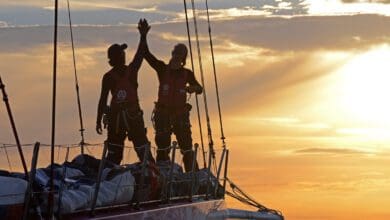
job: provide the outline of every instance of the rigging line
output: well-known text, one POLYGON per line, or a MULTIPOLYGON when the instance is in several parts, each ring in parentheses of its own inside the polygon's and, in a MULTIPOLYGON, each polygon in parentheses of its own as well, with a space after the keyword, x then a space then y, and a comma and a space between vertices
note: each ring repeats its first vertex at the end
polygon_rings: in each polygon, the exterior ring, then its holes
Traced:
POLYGON ((268 208, 255 200, 241 189, 234 183, 229 179, 227 177, 227 180, 230 184, 230 186, 233 191, 233 192, 226 191, 226 194, 242 202, 252 206, 258 208, 258 211, 263 211, 272 213, 280 216, 283 217, 283 215, 280 211, 268 208))
POLYGON ((54 52, 53 59, 53 84, 52 105, 52 119, 51 140, 51 149, 50 160, 51 164, 50 169, 50 191, 48 199, 48 209, 49 217, 50 219, 53 215, 54 203, 53 193, 52 192, 54 188, 54 170, 53 166, 54 162, 55 140, 55 123, 56 101, 56 89, 57 67, 57 43, 58 21, 58 0, 55 0, 55 4, 54 25, 54 34, 53 45, 54 49, 53 54, 54 52))
POLYGON ((217 102, 219 118, 220 123, 221 137, 222 143, 224 148, 226 147, 224 131, 223 126, 221 109, 220 100, 218 83, 217 76, 215 60, 214 51, 213 41, 212 39, 210 19, 209 12, 208 0, 205 0, 206 6, 207 17, 208 27, 209 40, 211 53, 212 57, 212 61, 214 78, 216 93, 217 102))
POLYGON ((192 6, 193 17, 194 27, 196 39, 197 46, 197 50, 199 65, 201 75, 201 79, 203 88, 203 94, 205 109, 207 125, 210 152, 212 154, 212 158, 215 159, 215 154, 213 146, 214 145, 212 137, 212 133, 210 124, 209 109, 208 111, 207 97, 204 80, 204 76, 201 52, 199 40, 198 27, 196 16, 195 5, 194 0, 191 0, 192 6))
POLYGON ((75 82, 75 86, 77 98, 78 111, 80 123, 80 130, 81 140, 80 145, 81 149, 81 153, 84 154, 84 133, 85 129, 84 129, 82 113, 80 95, 79 88, 79 84, 78 80, 76 64, 75 51, 73 33, 72 22, 71 18, 70 5, 69 0, 67 0, 68 14, 69 21, 69 25, 71 40, 72 49, 73 61, 74 70, 75 82))
POLYGON ((23 153, 22 147, 21 145, 14 120, 9 102, 8 96, 5 90, 5 85, 2 81, 1 76, 0 77, 0 88, 2 92, 3 98, 3 100, 6 106, 7 111, 12 129, 16 142, 18 150, 19 155, 21 160, 25 176, 25 178, 28 182, 29 179, 27 167, 23 153))
MULTIPOLYGON (((196 102, 197 116, 198 120, 198 124, 200 132, 201 145, 203 158, 204 168, 208 167, 207 166, 206 163, 206 159, 204 145, 202 126, 200 112, 198 96, 198 94, 195 94, 196 102)), ((191 64, 192 70, 194 73, 194 64, 193 57, 192 44, 190 32, 189 25, 188 13, 186 0, 183 0, 185 13, 186 20, 186 24, 188 40, 189 48, 190 52, 191 64)))
POLYGON ((7 149, 7 146, 5 145, 3 145, 3 148, 5 152, 6 156, 6 157, 10 171, 12 172, 12 167, 9 157, 7 149))

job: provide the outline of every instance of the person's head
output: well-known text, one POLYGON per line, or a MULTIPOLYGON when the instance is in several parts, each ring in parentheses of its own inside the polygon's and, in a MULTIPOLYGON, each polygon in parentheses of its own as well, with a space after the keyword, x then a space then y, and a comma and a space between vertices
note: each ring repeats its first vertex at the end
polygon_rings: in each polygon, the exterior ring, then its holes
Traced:
POLYGON ((185 66, 186 62, 186 60, 188 52, 186 45, 180 43, 176 45, 172 51, 172 56, 170 62, 171 65, 177 67, 181 67, 185 66))
POLYGON ((108 49, 107 53, 109 61, 109 64, 113 67, 117 66, 121 66, 125 64, 125 59, 126 59, 125 55, 125 50, 127 47, 127 45, 125 44, 120 44, 122 45, 116 44, 112 44, 108 49))

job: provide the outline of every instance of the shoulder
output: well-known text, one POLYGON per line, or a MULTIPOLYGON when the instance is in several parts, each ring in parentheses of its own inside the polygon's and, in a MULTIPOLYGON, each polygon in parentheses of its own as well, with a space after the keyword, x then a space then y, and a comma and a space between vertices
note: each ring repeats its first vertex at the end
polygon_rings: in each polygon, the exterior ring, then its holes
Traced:
POLYGON ((168 67, 168 65, 162 61, 159 61, 158 69, 156 69, 156 70, 159 75, 164 74, 168 71, 166 70, 169 70, 168 67))
POLYGON ((164 61, 161 60, 157 60, 159 61, 157 62, 161 69, 162 68, 164 70, 168 67, 168 63, 167 65, 164 61))
POLYGON ((167 64, 163 61, 161 60, 157 60, 156 64, 161 68, 165 68, 164 69, 169 65, 167 64))
POLYGON ((111 81, 113 77, 113 73, 114 73, 113 69, 110 69, 109 71, 104 74, 102 79, 103 81, 103 83, 107 83, 111 81))

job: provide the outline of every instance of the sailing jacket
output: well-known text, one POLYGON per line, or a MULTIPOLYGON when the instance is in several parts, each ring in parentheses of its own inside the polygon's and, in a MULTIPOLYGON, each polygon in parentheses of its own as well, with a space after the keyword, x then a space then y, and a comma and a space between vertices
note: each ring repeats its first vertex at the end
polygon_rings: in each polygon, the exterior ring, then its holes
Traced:
POLYGON ((195 78, 194 73, 190 70, 183 67, 179 69, 171 69, 168 65, 154 57, 146 48, 145 58, 152 67, 157 73, 159 81, 159 85, 158 98, 157 105, 174 111, 179 111, 184 108, 187 100, 187 96, 186 87, 188 83, 190 86, 194 86, 200 90, 196 93, 201 93, 202 87, 195 78))
POLYGON ((137 82, 133 79, 131 77, 132 73, 130 69, 126 67, 126 69, 122 75, 116 72, 112 69, 107 73, 113 82, 110 89, 112 97, 111 102, 111 108, 117 108, 119 104, 124 103, 125 103, 129 106, 133 106, 138 105, 138 103, 137 82))
POLYGON ((188 81, 188 77, 191 73, 190 71, 183 68, 176 70, 169 70, 169 68, 166 68, 166 72, 160 75, 159 80, 160 82, 158 96, 158 103, 165 106, 173 107, 173 108, 177 107, 181 107, 185 105, 187 97, 186 92, 186 86, 188 81))

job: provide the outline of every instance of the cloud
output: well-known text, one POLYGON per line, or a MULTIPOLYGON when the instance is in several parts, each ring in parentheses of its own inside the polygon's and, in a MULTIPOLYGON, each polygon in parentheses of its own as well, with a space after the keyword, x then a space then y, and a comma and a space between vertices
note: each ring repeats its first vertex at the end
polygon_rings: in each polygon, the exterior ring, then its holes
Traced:
POLYGON ((390 1, 388 0, 340 0, 344 3, 382 3, 386 4, 390 3, 390 1))
MULTIPOLYGON (((127 3, 111 1, 109 5, 108 3, 96 2, 76 1, 71 4, 71 9, 75 10, 84 11, 92 10, 111 9, 122 10, 126 11, 139 12, 152 13, 156 13, 158 8, 154 5, 152 5, 148 7, 133 7, 131 6, 127 3)), ((43 8, 46 9, 52 10, 55 8, 52 6, 47 6, 43 8)), ((165 13, 167 12, 161 11, 157 12, 159 13, 165 13)), ((66 7, 65 3, 63 3, 63 7, 66 7)))
MULTIPOLYGON (((255 7, 251 7, 247 6, 249 7, 238 8, 234 7, 235 8, 221 9, 210 9, 209 11, 209 15, 211 20, 230 20, 239 17, 259 17, 263 16, 272 15, 272 13, 267 11, 268 10, 259 9, 255 7)), ((207 20, 207 14, 206 10, 197 10, 197 18, 201 20, 207 20)), ((178 20, 184 20, 185 18, 185 14, 183 13, 178 13, 178 20)), ((188 14, 188 16, 192 20, 193 16, 192 12, 188 14)))
POLYGON ((0 28, 3 28, 8 27, 8 23, 4 21, 0 21, 0 28))
POLYGON ((372 155, 377 153, 378 152, 366 151, 357 149, 343 148, 317 148, 313 147, 315 148, 308 148, 300 149, 293 152, 296 154, 317 154, 324 155, 322 154, 339 155, 372 155))
MULTIPOLYGON (((304 0, 296 0, 282 1, 272 0, 270 1, 266 1, 258 2, 250 1, 235 5, 233 4, 229 5, 218 5, 218 8, 212 7, 209 9, 210 19, 214 21, 215 20, 229 20, 240 17, 262 17, 281 16, 308 15, 308 7, 304 0)), ((201 9, 197 9, 197 15, 200 20, 207 20, 207 15, 206 10, 199 8, 201 9)), ((182 19, 186 18, 184 13, 178 13, 178 18, 182 19)), ((192 19, 193 15, 190 9, 189 17, 192 19)))
POLYGON ((308 5, 305 0, 291 0, 287 1, 275 1, 267 2, 267 4, 263 6, 262 5, 262 9, 266 11, 275 16, 283 16, 304 15, 308 14, 308 5))
POLYGON ((332 1, 328 1, 306 0, 308 4, 308 14, 313 15, 325 16, 334 15, 347 15, 368 14, 372 14, 390 16, 390 4, 385 4, 385 1, 342 1, 338 0, 332 1))
POLYGON ((331 129, 330 125, 324 124, 326 123, 316 122, 305 122, 297 118, 285 117, 267 117, 261 118, 251 117, 250 120, 257 122, 264 123, 265 125, 272 126, 279 126, 296 129, 308 129, 312 130, 317 129, 321 130, 322 129, 331 129))
POLYGON ((382 42, 387 40, 390 33, 390 17, 374 15, 356 15, 354 16, 324 16, 283 18, 238 18, 228 22, 215 22, 213 26, 215 31, 218 35, 225 36, 232 41, 243 44, 276 50, 299 50, 328 49, 340 50, 347 49, 362 48, 382 42), (257 34, 241 34, 249 30, 257 34))

